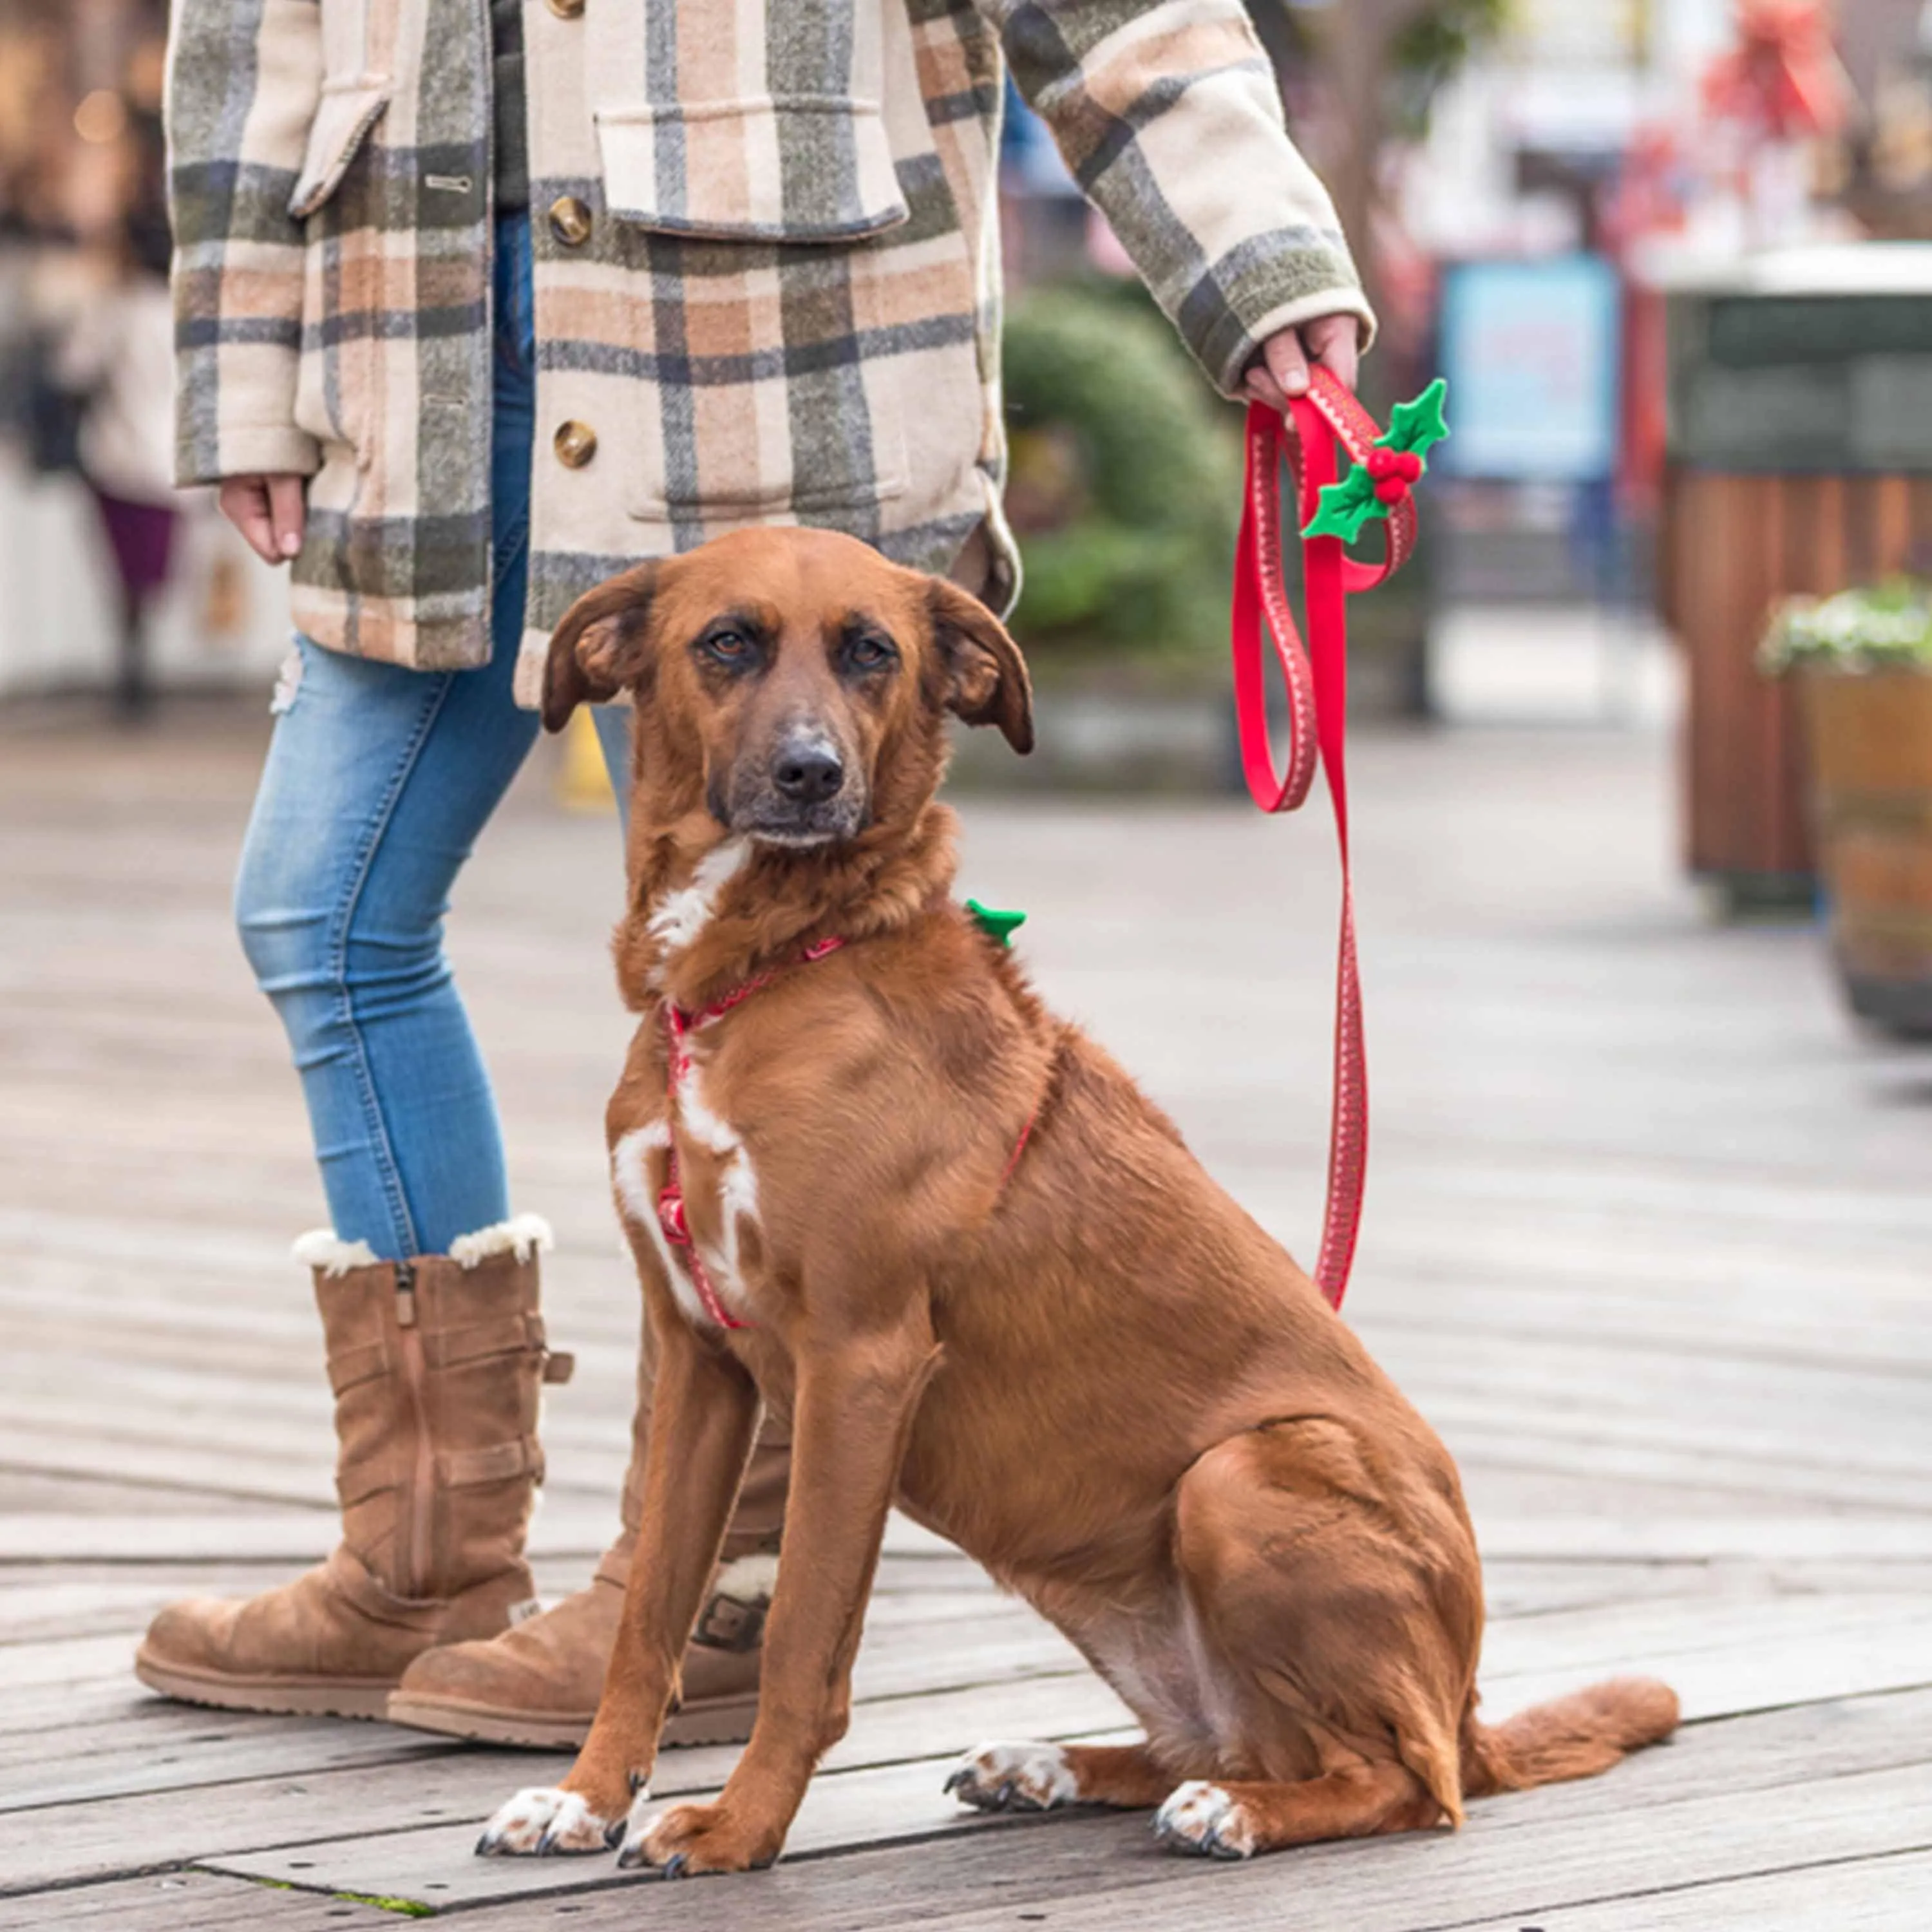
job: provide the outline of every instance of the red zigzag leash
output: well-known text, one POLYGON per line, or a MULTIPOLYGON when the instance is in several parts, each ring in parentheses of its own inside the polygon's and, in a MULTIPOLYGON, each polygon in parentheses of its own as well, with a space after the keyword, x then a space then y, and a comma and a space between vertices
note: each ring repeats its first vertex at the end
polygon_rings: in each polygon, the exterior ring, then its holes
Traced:
POLYGON ((1323 1234, 1313 1277, 1330 1305, 1340 1308, 1355 1251, 1364 1189, 1368 1132, 1366 1069, 1350 868, 1345 754, 1347 596, 1380 585, 1414 550, 1418 520, 1408 488, 1422 469, 1419 460, 1375 448, 1383 433, 1345 386, 1318 365, 1306 394, 1292 399, 1288 418, 1258 403, 1248 410, 1244 510, 1236 555, 1232 612, 1234 681, 1241 759, 1247 786, 1258 806, 1270 814, 1295 810, 1306 800, 1318 754, 1331 799, 1340 858, 1341 896, 1331 1138, 1323 1234), (1280 466, 1285 454, 1294 472, 1299 530, 1317 520, 1322 489, 1337 482, 1336 445, 1366 471, 1358 490, 1373 485, 1387 524, 1387 555, 1373 566, 1348 558, 1339 536, 1303 536, 1306 649, 1282 580, 1280 466), (1287 770, 1277 772, 1268 725, 1264 635, 1282 672, 1288 698, 1287 770))

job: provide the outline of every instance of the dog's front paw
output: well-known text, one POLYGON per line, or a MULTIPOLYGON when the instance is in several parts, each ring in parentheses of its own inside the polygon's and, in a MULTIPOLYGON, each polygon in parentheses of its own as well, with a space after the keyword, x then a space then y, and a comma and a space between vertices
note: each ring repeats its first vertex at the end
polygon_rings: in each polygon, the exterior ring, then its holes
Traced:
POLYGON ((1158 1809, 1153 1822, 1156 1837, 1163 1845, 1176 1851, 1226 1859, 1240 1859, 1251 1856, 1255 1849, 1252 1824, 1240 1802, 1222 1787, 1205 1780, 1193 1780, 1180 1785, 1158 1809))
POLYGON ((968 1804, 986 1810, 1041 1811, 1072 1804, 1078 1799, 1078 1784, 1064 1751, 1056 1745, 1030 1742, 986 1743, 965 1756, 947 1780, 944 1789, 968 1804))
POLYGON ((734 1810, 722 1802, 680 1804, 654 1815, 646 1814, 645 1796, 641 1794, 626 1825, 617 1863, 626 1869, 645 1869, 661 1877, 670 1878, 759 1869, 773 1863, 782 1843, 782 1832, 775 1834, 745 1824, 734 1810))
POLYGON ((475 1848, 478 1856, 542 1856, 596 1852, 608 1850, 614 1835, 611 1822, 594 1812, 580 1795, 556 1786, 521 1790, 499 1809, 488 1823, 475 1848))

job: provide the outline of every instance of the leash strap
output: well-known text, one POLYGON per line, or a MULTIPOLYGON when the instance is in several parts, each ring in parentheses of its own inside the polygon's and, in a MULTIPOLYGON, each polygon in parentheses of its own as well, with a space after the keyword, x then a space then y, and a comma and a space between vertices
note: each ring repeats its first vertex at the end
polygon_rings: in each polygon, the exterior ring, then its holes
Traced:
POLYGON ((1366 1070, 1350 868, 1345 747, 1346 700, 1346 598, 1382 583, 1413 551, 1416 532, 1415 508, 1406 496, 1389 509, 1385 557, 1376 566, 1350 560, 1337 536, 1303 538, 1304 598, 1310 648, 1304 647, 1282 578, 1280 466, 1286 454, 1294 476, 1298 531, 1315 518, 1321 488, 1337 480, 1336 445, 1363 464, 1380 429, 1355 398, 1325 368, 1315 368, 1307 394, 1292 399, 1289 418, 1258 403, 1247 412, 1246 482, 1232 599, 1233 669, 1240 755, 1247 788, 1261 810, 1273 814, 1298 809, 1307 796, 1318 755, 1331 800, 1340 860, 1341 887, 1330 1148, 1322 1238, 1313 1278, 1331 1306, 1340 1307, 1355 1252, 1365 1181, 1368 1126, 1366 1070), (1264 634, 1282 674, 1288 700, 1287 770, 1277 772, 1268 726, 1264 634))

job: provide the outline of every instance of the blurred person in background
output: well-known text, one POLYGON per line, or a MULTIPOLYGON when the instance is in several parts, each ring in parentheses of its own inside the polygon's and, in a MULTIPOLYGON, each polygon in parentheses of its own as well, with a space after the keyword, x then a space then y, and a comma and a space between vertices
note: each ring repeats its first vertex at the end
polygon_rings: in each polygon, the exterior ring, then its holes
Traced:
POLYGON ((93 495, 114 563, 119 592, 119 646, 114 689, 116 710, 127 719, 142 716, 149 704, 145 635, 148 609, 169 581, 180 501, 174 485, 172 388, 173 328, 168 277, 171 247, 162 190, 161 134, 157 118, 130 114, 118 98, 101 93, 82 104, 101 117, 113 113, 122 124, 116 155, 121 182, 113 212, 70 276, 60 278, 66 308, 56 326, 50 376, 79 405, 75 464, 93 495))
MULTIPOLYGON (((1299 391, 1314 357, 1350 382, 1372 322, 1328 196, 1287 138, 1275 78, 1238 0, 836 0, 808 9, 781 0, 176 0, 169 98, 178 363, 178 479, 219 486, 223 508, 262 558, 292 562, 297 638, 238 874, 242 944, 290 1034, 334 1228, 299 1250, 313 1263, 337 1405, 344 1540, 321 1568, 247 1602, 176 1604, 155 1620, 136 1664, 166 1694, 237 1708, 383 1714, 456 1734, 560 1747, 588 1730, 616 1627, 637 1520, 650 1390, 641 1389, 620 1534, 588 1588, 536 1615, 522 1544, 538 1473, 537 1224, 512 1217, 496 1103, 442 944, 448 896, 470 849, 532 746, 547 637, 572 599, 623 567, 761 519, 838 528, 1009 608, 1018 562, 1004 518, 994 165, 1006 65, 1211 382, 1230 399, 1299 391)), ((768 1420, 685 1672, 674 1739, 745 1736, 784 1493, 785 1436, 768 1420)), ((622 795, 622 712, 599 722, 622 795)))

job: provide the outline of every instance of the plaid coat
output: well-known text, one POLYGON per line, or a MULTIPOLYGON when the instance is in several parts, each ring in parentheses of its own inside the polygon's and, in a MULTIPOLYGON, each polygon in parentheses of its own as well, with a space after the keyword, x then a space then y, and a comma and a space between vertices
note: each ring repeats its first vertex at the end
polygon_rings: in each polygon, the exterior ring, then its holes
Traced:
MULTIPOLYGON (((1293 322, 1342 310, 1370 320, 1328 196, 1287 139, 1273 76, 1238 0, 524 0, 535 266, 538 433, 520 698, 532 702, 547 634, 574 596, 622 567, 752 521, 841 528, 916 566, 952 571, 1002 609, 1017 592, 1017 564, 1003 516, 995 162, 1006 64, 1212 382, 1232 395, 1262 340, 1293 322)), ((424 669, 475 667, 490 655, 490 97, 486 0, 175 0, 169 94, 178 364, 178 480, 282 470, 309 476, 308 539, 293 570, 296 622, 321 645, 424 669)))

